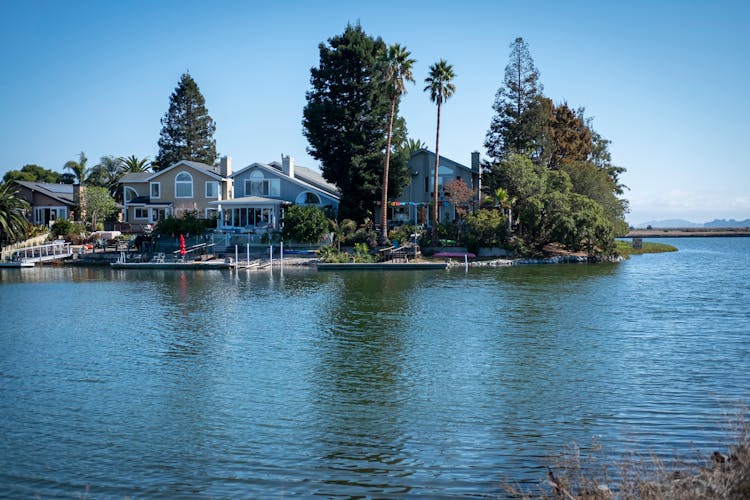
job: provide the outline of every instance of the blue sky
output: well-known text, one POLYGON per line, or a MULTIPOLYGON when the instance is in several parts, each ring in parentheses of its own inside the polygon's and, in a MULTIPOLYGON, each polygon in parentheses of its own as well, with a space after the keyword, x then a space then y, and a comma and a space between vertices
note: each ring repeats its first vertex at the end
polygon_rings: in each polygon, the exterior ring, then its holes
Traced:
POLYGON ((217 128, 215 136, 219 153, 232 155, 236 170, 255 161, 279 160, 282 153, 294 156, 298 164, 316 168, 318 163, 309 156, 301 124, 310 68, 318 64, 318 44, 343 31, 347 23, 360 22, 366 32, 406 46, 417 61, 414 70, 417 84, 410 87, 401 107, 411 137, 422 139, 434 150, 436 110, 422 89, 429 65, 443 57, 455 66, 457 91, 443 108, 439 151, 449 158, 468 164, 472 150, 484 152, 483 141, 493 113, 491 106, 502 79, 513 39, 520 35, 528 42, 548 98, 576 107, 584 105, 598 132, 610 140, 614 162, 628 169, 622 180, 630 187, 631 223, 678 217, 700 222, 718 218, 750 218, 750 178, 748 154, 750 8, 745 1, 629 1, 625 2, 551 1, 383 1, 375 2, 335 1, 78 1, 0 0, 0 110, 0 174, 32 162, 61 172, 63 164, 84 150, 92 166, 104 155, 155 157, 161 119, 182 72, 189 71, 200 87, 217 128))

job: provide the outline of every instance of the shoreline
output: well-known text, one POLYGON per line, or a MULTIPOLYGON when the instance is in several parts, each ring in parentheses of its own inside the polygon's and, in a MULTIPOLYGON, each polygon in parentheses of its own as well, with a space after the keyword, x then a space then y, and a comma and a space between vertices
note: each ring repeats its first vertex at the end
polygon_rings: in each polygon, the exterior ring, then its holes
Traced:
POLYGON ((699 227, 695 228, 664 228, 642 229, 632 229, 622 238, 654 238, 677 237, 745 237, 750 236, 750 228, 712 228, 699 227))

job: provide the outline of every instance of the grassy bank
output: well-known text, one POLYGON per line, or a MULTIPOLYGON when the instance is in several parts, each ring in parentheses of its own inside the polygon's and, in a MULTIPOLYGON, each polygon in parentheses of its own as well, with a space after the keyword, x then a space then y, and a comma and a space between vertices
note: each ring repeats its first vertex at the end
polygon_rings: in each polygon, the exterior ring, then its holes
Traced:
POLYGON ((616 240, 616 250, 618 254, 624 257, 628 257, 632 255, 637 255, 653 253, 661 253, 678 251, 677 247, 668 244, 651 242, 643 242, 641 248, 633 248, 632 243, 629 241, 616 240))

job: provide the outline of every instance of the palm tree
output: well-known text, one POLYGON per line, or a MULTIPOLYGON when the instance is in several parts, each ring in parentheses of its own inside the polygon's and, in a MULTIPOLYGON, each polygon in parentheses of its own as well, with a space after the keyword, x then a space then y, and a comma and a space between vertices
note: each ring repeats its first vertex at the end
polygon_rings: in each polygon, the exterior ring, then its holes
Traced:
POLYGON ((510 197, 510 196, 507 190, 501 187, 499 187, 495 190, 494 195, 497 206, 501 207, 502 209, 507 210, 508 224, 508 231, 512 231, 512 219, 513 221, 512 209, 513 203, 514 205, 516 201, 516 197, 510 197))
POLYGON ((117 193, 120 179, 123 173, 122 159, 111 156, 105 156, 100 159, 100 163, 93 167, 89 173, 86 183, 90 185, 98 186, 106 188, 110 195, 115 197, 117 193))
POLYGON ((381 241, 386 243, 388 234, 387 221, 388 193, 389 172, 393 124, 396 111, 396 104, 402 95, 406 93, 406 82, 414 82, 412 71, 412 66, 416 61, 410 58, 410 52, 397 43, 389 46, 380 63, 380 68, 383 80, 387 85, 390 96, 390 112, 387 138, 385 164, 383 176, 382 195, 381 205, 382 209, 381 220, 381 241))
POLYGON ((79 155, 79 161, 69 161, 64 164, 63 169, 69 169, 75 176, 76 180, 78 184, 82 184, 86 178, 86 168, 87 158, 83 151, 79 155))
POLYGON ((11 243, 25 239, 28 233, 28 222, 24 216, 23 211, 29 208, 28 202, 19 196, 13 184, 9 182, 0 183, 0 243, 11 243))
POLYGON ((439 163, 439 142, 440 120, 441 104, 452 96, 455 91, 455 85, 451 82, 456 76, 453 70, 453 66, 442 59, 438 63, 432 64, 429 75, 425 80, 426 85, 424 91, 429 91, 431 100, 437 104, 437 119, 436 138, 433 195, 432 239, 434 245, 438 243, 438 235, 437 231, 438 219, 438 185, 439 163))
POLYGON ((420 139, 408 138, 405 147, 409 154, 410 155, 422 149, 427 149, 427 144, 420 139))
POLYGON ((138 159, 134 154, 130 156, 125 158, 121 157, 120 160, 123 166, 124 172, 149 172, 151 168, 151 163, 147 156, 142 159, 138 159))

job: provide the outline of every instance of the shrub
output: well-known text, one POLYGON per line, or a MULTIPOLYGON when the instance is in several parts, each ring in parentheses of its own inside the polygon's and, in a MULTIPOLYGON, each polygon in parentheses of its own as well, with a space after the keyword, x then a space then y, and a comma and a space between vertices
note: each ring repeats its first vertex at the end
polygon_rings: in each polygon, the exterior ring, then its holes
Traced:
POLYGON ((284 226, 283 233, 285 238, 301 243, 319 243, 328 230, 329 224, 324 211, 317 206, 307 205, 295 205, 287 208, 284 218, 284 226))
POLYGON ((175 236, 181 234, 186 236, 191 235, 195 236, 204 234, 207 228, 208 220, 199 217, 197 211, 185 212, 182 217, 178 218, 173 216, 168 217, 159 221, 153 229, 154 235, 175 236))
POLYGON ((389 231, 389 238, 392 242, 394 240, 398 241, 399 245, 402 245, 408 242, 413 241, 412 235, 416 234, 418 239, 420 238, 423 232, 418 226, 412 225, 403 225, 394 228, 389 231))
POLYGON ((466 243, 469 250, 476 253, 480 247, 492 247, 503 246, 507 240, 507 219, 500 211, 491 209, 480 209, 468 215, 465 220, 466 224, 466 243))

